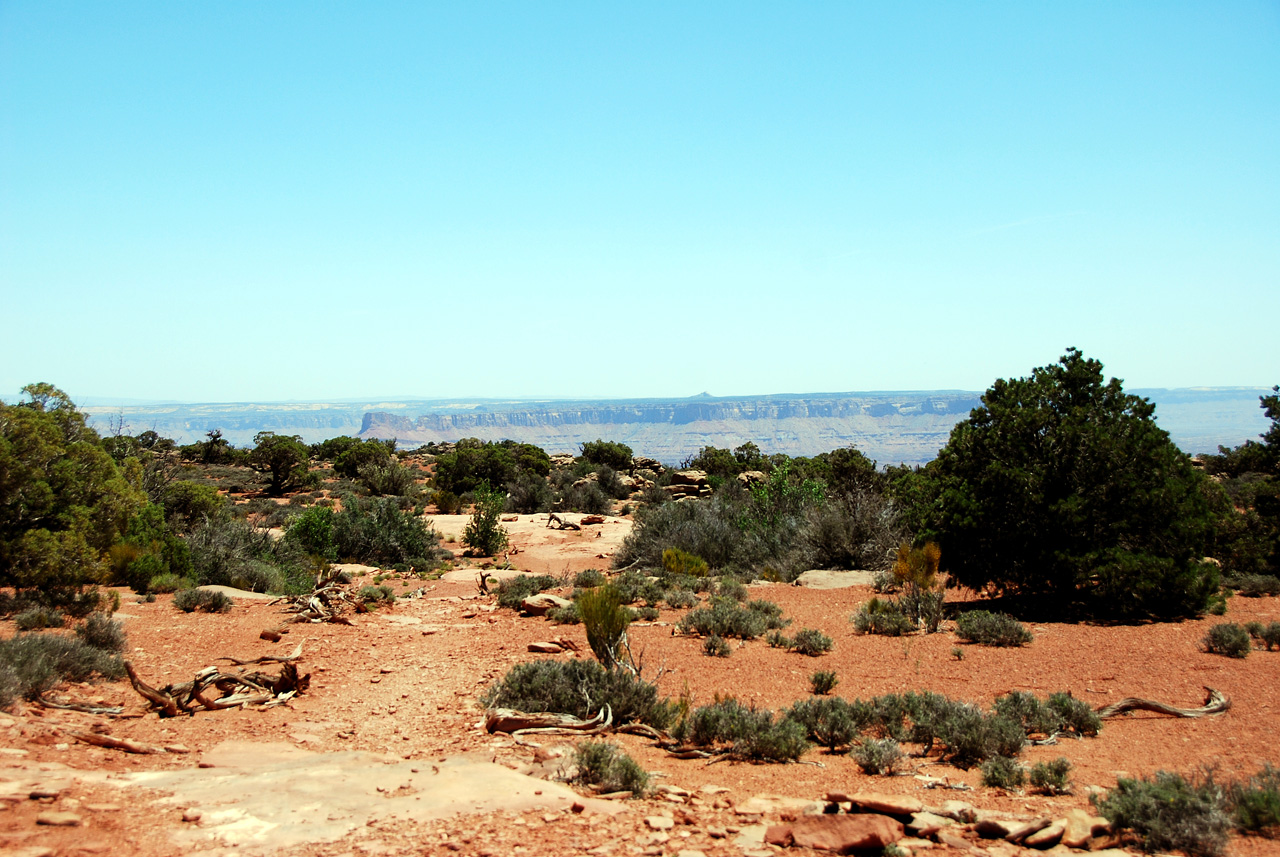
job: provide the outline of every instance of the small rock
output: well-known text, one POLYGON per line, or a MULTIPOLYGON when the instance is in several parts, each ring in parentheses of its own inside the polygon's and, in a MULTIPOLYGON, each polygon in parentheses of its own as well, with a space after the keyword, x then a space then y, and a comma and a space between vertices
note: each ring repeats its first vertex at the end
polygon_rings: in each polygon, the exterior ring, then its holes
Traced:
POLYGON ((933 810, 937 814, 964 823, 975 822, 977 815, 976 809, 970 804, 962 801, 949 800, 944 802, 939 809, 933 810))
POLYGON ((1059 842, 1066 829, 1066 821, 1056 821, 1048 826, 1026 837, 1023 841, 1024 845, 1031 848, 1043 849, 1051 847, 1059 842))
POLYGON ((724 827, 712 825, 707 827, 706 830, 707 835, 714 839, 725 839, 728 835, 728 830, 724 827))
POLYGON ((65 811, 46 811, 40 813, 36 819, 36 823, 40 825, 64 827, 77 827, 83 825, 83 819, 76 813, 65 811))
POLYGON ((1092 816, 1085 810, 1078 808, 1073 808, 1066 813, 1066 817, 1061 820, 1064 824, 1064 830, 1061 840, 1062 844, 1072 848, 1083 848, 1091 839, 1109 834, 1111 829, 1109 824, 1105 818, 1092 816))
POLYGON ((192 808, 184 811, 182 815, 182 822, 192 823, 199 822, 203 816, 202 811, 192 808))
POLYGON ((564 652, 564 648, 558 644, 553 642, 533 642, 528 644, 527 649, 529 653, 552 654, 559 654, 564 652))
POLYGON ((699 850, 693 849, 683 849, 678 851, 676 857, 706 857, 705 853, 699 850))
POLYGON ((914 813, 911 820, 907 825, 908 830, 921 837, 930 837, 943 828, 951 826, 957 823, 952 819, 940 816, 928 811, 914 813))
POLYGON ((960 850, 968 850, 972 848, 972 843, 962 836, 947 829, 941 829, 934 835, 939 843, 960 850))
POLYGON ((1017 823, 993 818, 984 818, 976 823, 974 830, 979 836, 985 839, 1007 839, 1017 823))
POLYGON ((1027 837, 1047 827, 1051 824, 1051 819, 1046 817, 1038 819, 1018 825, 1012 828, 1005 838, 1010 842, 1019 843, 1023 842, 1027 837))
POLYGON ((904 830, 902 823, 886 816, 874 814, 852 815, 822 815, 805 816, 792 823, 770 826, 765 833, 764 842, 771 845, 805 847, 841 853, 871 849, 882 849, 902 839, 904 830))
POLYGON ((530 616, 542 616, 554 608, 562 608, 570 606, 572 602, 561 597, 546 593, 541 593, 524 599, 521 603, 521 612, 530 616))
POLYGON ((651 829, 659 831, 669 830, 675 827, 674 819, 663 816, 650 816, 645 818, 645 822, 651 829))
POLYGON ((893 795, 865 792, 861 792, 848 797, 850 801, 860 812, 900 816, 910 816, 925 809, 922 802, 917 799, 906 796, 893 795))

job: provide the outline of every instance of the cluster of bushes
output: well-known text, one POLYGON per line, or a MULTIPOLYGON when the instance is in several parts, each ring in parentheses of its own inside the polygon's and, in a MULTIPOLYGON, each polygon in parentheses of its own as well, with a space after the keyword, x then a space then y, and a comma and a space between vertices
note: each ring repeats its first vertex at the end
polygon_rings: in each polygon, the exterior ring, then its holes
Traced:
POLYGON ((1280 622, 1273 621, 1265 625, 1259 622, 1250 622, 1242 626, 1235 623, 1220 623, 1209 629, 1202 642, 1206 652, 1238 658, 1246 658, 1256 643, 1269 651, 1280 646, 1280 622))
MULTIPOLYGON (((75 628, 74 637, 58 633, 19 633, 10 639, 0 640, 0 709, 7 708, 19 699, 35 700, 63 681, 85 682, 95 677, 115 679, 126 674, 120 654, 126 647, 126 638, 120 622, 103 613, 93 612, 75 628)), ((60 618, 50 627, 62 627, 60 618)))
POLYGON ((1268 765, 1248 779, 1218 782, 1212 769, 1188 778, 1178 774, 1162 771, 1149 778, 1120 778, 1115 788, 1104 796, 1091 798, 1098 812, 1116 827, 1131 830, 1141 838, 1144 850, 1155 852, 1182 851, 1194 857, 1216 857, 1224 852, 1230 831, 1260 832, 1280 826, 1280 771, 1268 765))

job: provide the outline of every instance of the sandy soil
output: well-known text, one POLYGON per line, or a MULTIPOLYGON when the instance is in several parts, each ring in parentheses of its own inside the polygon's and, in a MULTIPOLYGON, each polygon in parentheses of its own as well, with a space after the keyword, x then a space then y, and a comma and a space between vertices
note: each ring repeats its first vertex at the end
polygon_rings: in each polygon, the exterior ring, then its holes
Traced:
MULTIPOLYGON (((673 854, 692 849, 709 856, 767 853, 750 837, 787 810, 783 803, 751 805, 762 794, 813 802, 829 791, 874 791, 915 795, 934 805, 955 797, 991 810, 1045 814, 1088 805, 1088 791, 1113 786, 1117 777, 1217 765, 1226 773, 1251 773, 1275 757, 1274 742, 1280 722, 1280 652, 1256 651, 1243 661, 1202 653, 1198 642, 1217 621, 1280 620, 1278 600, 1232 598, 1228 616, 1144 627, 1034 624, 1035 642, 1019 650, 960 645, 953 631, 898 639, 854 635, 848 617, 872 594, 865 584, 836 590, 761 584, 751 594, 779 602, 796 628, 817 627, 837 640, 833 653, 814 659, 769 648, 762 640, 738 645, 727 660, 701 655, 701 641, 672 634, 682 611, 663 610, 658 622, 634 625, 630 637, 666 695, 690 694, 701 705, 720 693, 775 709, 808 695, 811 672, 835 669, 846 698, 925 688, 985 704, 1010 690, 1068 691, 1096 706, 1137 695, 1183 706, 1200 705, 1207 685, 1228 694, 1234 707, 1221 718, 1182 721, 1142 713, 1109 721, 1098 738, 1024 750, 1026 763, 1064 756, 1072 762, 1075 794, 1050 798, 982 788, 978 773, 912 759, 919 775, 969 786, 971 791, 926 790, 923 778, 865 776, 848 757, 811 751, 800 766, 676 760, 635 735, 615 739, 662 784, 689 793, 625 802, 588 802, 576 812, 562 784, 500 777, 520 773, 554 775, 571 740, 543 738, 541 752, 478 729, 480 693, 515 663, 530 659, 528 643, 564 635, 590 655, 581 626, 555 626, 501 609, 477 591, 473 571, 451 581, 394 581, 402 591, 421 589, 420 596, 342 625, 295 624, 279 644, 259 640, 259 630, 281 624, 281 606, 258 599, 240 599, 228 615, 183 614, 164 596, 149 605, 121 591, 131 662, 155 686, 184 679, 223 656, 285 654, 301 643, 312 687, 287 706, 159 719, 125 683, 71 686, 66 697, 127 706, 124 717, 99 716, 27 706, 0 718, 0 855, 279 853, 310 855, 459 853, 472 855, 673 854), (92 729, 179 751, 136 756, 76 742, 69 730, 92 729), (61 828, 36 823, 41 812, 70 811, 81 825, 61 828), (646 818, 665 814, 676 822, 672 830, 655 830, 646 818), (429 777, 454 776, 445 789, 424 782, 429 777), (286 762, 295 770, 289 782, 279 773, 286 762)), ((546 529, 544 515, 512 521, 513 565, 556 574, 606 566, 629 525, 617 519, 576 532, 546 529)), ((1234 854, 1280 854, 1275 841, 1254 838, 1232 840, 1234 854)), ((437 517, 440 532, 457 537, 466 519, 437 517)))

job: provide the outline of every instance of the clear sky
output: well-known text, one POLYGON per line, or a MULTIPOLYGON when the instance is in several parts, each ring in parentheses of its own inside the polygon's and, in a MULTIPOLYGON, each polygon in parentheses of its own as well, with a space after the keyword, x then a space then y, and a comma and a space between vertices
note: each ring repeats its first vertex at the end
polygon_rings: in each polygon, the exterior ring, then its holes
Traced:
POLYGON ((1280 383, 1280 5, 1275 2, 848 3, 70 2, 0 0, 0 396, 45 380, 78 397, 231 401, 385 396, 621 397, 985 388, 996 378, 1025 375, 1077 345, 1134 388, 1280 383))

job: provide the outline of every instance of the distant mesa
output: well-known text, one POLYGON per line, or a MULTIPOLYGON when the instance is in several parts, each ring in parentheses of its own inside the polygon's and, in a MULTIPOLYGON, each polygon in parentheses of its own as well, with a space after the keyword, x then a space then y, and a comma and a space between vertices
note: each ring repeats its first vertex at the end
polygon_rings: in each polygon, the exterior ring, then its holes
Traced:
MULTIPOLYGON (((551 452, 578 453, 581 444, 599 438, 624 442, 638 453, 673 465, 707 445, 731 449, 750 440, 766 453, 809 456, 852 444, 881 464, 922 464, 934 458, 955 424, 980 404, 980 393, 966 391, 921 391, 913 392, 868 392, 717 398, 706 392, 684 399, 581 400, 576 401, 456 400, 284 403, 97 405, 83 408, 101 432, 122 420, 129 434, 151 429, 186 444, 201 439, 213 427, 238 446, 250 446, 256 433, 263 430, 299 435, 309 443, 342 435, 397 440, 402 447, 473 437, 489 440, 511 439, 535 444, 551 452)), ((1258 436, 1268 425, 1257 398, 1270 393, 1269 388, 1200 388, 1165 390, 1130 390, 1157 403, 1157 419, 1181 448, 1193 453, 1215 451, 1219 445, 1234 446, 1258 436)))

